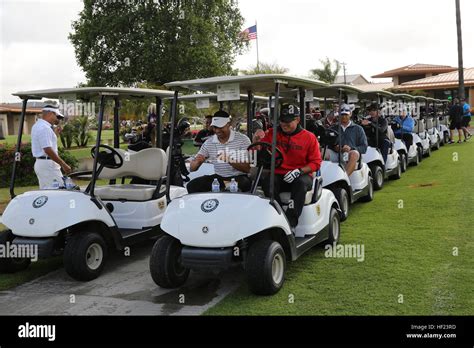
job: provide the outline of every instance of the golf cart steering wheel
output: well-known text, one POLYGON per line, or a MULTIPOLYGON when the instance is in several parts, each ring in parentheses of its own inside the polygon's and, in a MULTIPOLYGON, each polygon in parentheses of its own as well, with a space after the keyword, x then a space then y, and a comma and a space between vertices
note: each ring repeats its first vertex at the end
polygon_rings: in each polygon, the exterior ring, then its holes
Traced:
MULTIPOLYGON (((115 149, 107 145, 100 144, 99 147, 99 152, 97 162, 105 167, 105 168, 114 169, 120 168, 123 164, 123 159, 119 152, 115 149), (100 151, 100 148, 103 148, 109 151, 100 151)), ((91 154, 94 159, 95 157, 95 153, 96 145, 91 150, 91 154)))
MULTIPOLYGON (((250 145, 247 149, 249 151, 253 150, 257 150, 257 163, 261 163, 265 169, 269 169, 271 167, 272 149, 272 144, 265 142, 257 142, 250 145)), ((275 146, 276 151, 275 162, 275 168, 279 168, 283 162, 283 155, 281 151, 275 146)))

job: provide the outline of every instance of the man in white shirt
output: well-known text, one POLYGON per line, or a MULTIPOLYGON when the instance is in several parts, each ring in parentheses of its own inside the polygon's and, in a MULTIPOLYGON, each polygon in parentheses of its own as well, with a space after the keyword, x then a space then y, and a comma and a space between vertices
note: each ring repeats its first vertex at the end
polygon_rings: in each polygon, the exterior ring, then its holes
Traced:
POLYGON ((39 181, 40 189, 50 188, 55 179, 62 185, 62 178, 61 167, 67 175, 71 172, 71 168, 64 160, 60 158, 58 154, 57 137, 53 129, 53 125, 57 125, 60 119, 64 118, 59 109, 48 105, 42 109, 42 118, 37 120, 32 129, 31 133, 32 153, 36 160, 34 165, 34 169, 39 181))

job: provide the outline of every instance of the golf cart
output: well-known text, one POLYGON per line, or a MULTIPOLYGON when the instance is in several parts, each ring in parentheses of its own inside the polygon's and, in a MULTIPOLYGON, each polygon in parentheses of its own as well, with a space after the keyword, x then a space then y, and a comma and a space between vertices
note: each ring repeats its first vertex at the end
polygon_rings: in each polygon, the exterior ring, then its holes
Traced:
MULTIPOLYGON (((65 96, 74 103, 78 100, 89 102, 99 99, 100 105, 95 146, 90 150, 93 161, 92 171, 72 173, 69 178, 91 176, 91 181, 85 189, 63 187, 56 189, 33 190, 16 196, 14 192, 17 162, 14 162, 10 187, 11 201, 5 209, 2 222, 10 229, 6 234, 0 234, 4 238, 3 243, 8 242, 15 245, 37 246, 41 259, 63 254, 64 264, 67 273, 74 279, 86 281, 91 280, 99 276, 106 262, 109 248, 120 250, 135 243, 159 235, 161 219, 169 201, 186 193, 183 187, 170 186, 166 179, 169 169, 165 152, 159 148, 149 148, 136 152, 121 150, 119 144, 119 111, 121 99, 155 98, 159 105, 162 98, 171 96, 172 92, 156 90, 103 87, 88 87, 86 88, 54 89, 49 90, 20 92, 13 94, 23 99, 23 104, 16 150, 18 154, 22 137, 22 127, 28 100, 61 99, 65 96), (114 100, 114 147, 101 144, 105 108, 107 100, 114 100), (149 182, 146 184, 131 184, 124 182, 127 177, 138 177, 149 182), (110 180, 108 184, 99 186, 99 179, 110 180), (167 190, 163 183, 168 183, 167 190), (121 183, 115 183, 121 178, 121 183)), ((18 261, 9 268, 19 270, 18 261)), ((22 260, 26 268, 29 260, 22 260)))
MULTIPOLYGON (((362 161, 368 165, 372 173, 374 180, 374 189, 379 190, 383 187, 384 181, 389 178, 396 179, 401 179, 402 168, 403 164, 398 152, 394 149, 394 145, 392 142, 389 150, 386 163, 379 148, 379 143, 382 139, 379 139, 379 132, 375 131, 375 146, 370 146, 371 142, 369 140, 369 145, 366 153, 362 155, 362 161)), ((359 98, 364 101, 364 106, 363 110, 366 110, 365 102, 374 103, 376 104, 378 110, 380 110, 381 103, 386 104, 383 99, 393 98, 393 94, 389 92, 380 90, 381 91, 364 92, 359 95, 359 98)), ((365 129, 371 135, 373 127, 377 127, 378 125, 369 124, 365 129)), ((384 117, 381 113, 379 117, 384 117)))
MULTIPOLYGON (((191 270, 214 270, 225 269, 232 266, 242 266, 245 270, 251 291, 260 295, 270 295, 278 292, 284 283, 287 261, 294 261, 313 246, 324 241, 335 244, 339 239, 340 231, 338 203, 331 191, 322 188, 322 177, 314 175, 313 186, 307 194, 304 208, 297 227, 292 231, 284 212, 290 202, 290 193, 281 193, 280 197, 284 204, 280 206, 274 196, 275 168, 282 164, 283 156, 276 145, 276 126, 273 130, 273 143, 255 143, 249 146, 249 152, 257 151, 257 175, 253 178, 250 193, 213 192, 189 194, 177 200, 172 201, 163 218, 161 227, 165 234, 155 243, 150 260, 150 272, 156 284, 165 288, 176 288, 185 283, 191 270), (264 169, 269 169, 270 181, 270 197, 265 197, 259 187, 259 182, 264 169)), ((168 83, 167 87, 174 89, 176 99, 179 90, 184 88, 202 91, 218 91, 224 99, 238 98, 242 91, 251 96, 255 93, 274 94, 275 100, 280 101, 280 94, 299 87, 310 87, 319 82, 307 79, 275 74, 268 75, 226 76, 168 83)), ((278 124, 279 108, 275 107, 273 113, 273 124, 278 124)), ((171 114, 174 123, 176 111, 171 114)))
MULTIPOLYGON (((196 102, 196 109, 206 109, 210 107, 210 102, 219 102, 219 109, 223 110, 225 105, 224 101, 220 101, 217 94, 213 93, 195 93, 197 94, 183 95, 178 97, 178 102, 196 102)), ((254 116, 257 103, 267 103, 268 98, 253 95, 249 98, 248 94, 241 94, 239 99, 237 101, 247 101, 247 136, 252 140, 253 132, 254 116)), ((205 175, 211 175, 215 174, 214 169, 214 164, 207 161, 201 165, 197 171, 191 172, 189 167, 191 158, 187 158, 186 165, 188 173, 185 183, 185 187, 189 181, 195 178, 205 175)), ((232 105, 235 101, 227 101, 227 111, 230 115, 232 105)))
MULTIPOLYGON (((343 163, 343 156, 339 152, 339 163, 330 161, 325 159, 328 148, 340 142, 340 136, 342 133, 342 129, 340 125, 336 128, 326 129, 320 124, 316 134, 320 140, 320 144, 323 148, 322 154, 323 160, 321 168, 321 175, 323 179, 323 187, 332 191, 336 197, 341 208, 341 221, 347 220, 350 205, 358 200, 367 202, 372 200, 374 188, 373 182, 372 173, 367 164, 362 161, 362 155, 355 171, 349 177, 346 172, 343 163)), ((334 98, 339 101, 339 107, 341 106, 344 94, 347 97, 356 98, 362 91, 354 86, 339 84, 335 84, 329 86, 312 89, 313 96, 327 99, 334 98)))
POLYGON ((450 100, 442 100, 436 99, 434 103, 435 107, 434 106, 435 112, 435 125, 440 135, 441 139, 441 147, 449 143, 450 138, 449 121, 449 117, 446 113, 447 106, 450 100))
POLYGON ((440 133, 436 124, 437 119, 436 114, 436 99, 432 98, 426 98, 426 128, 430 142, 432 150, 438 150, 443 142, 443 139, 440 133), (430 102, 432 103, 432 107, 430 109, 430 102))
MULTIPOLYGON (((412 131, 405 133, 403 132, 403 128, 401 128, 401 138, 396 137, 395 142, 395 148, 399 154, 402 159, 402 172, 406 171, 408 165, 413 164, 411 165, 417 166, 421 160, 422 156, 421 143, 415 140, 415 135, 412 131), (405 134, 406 136, 411 138, 411 144, 408 148, 405 138, 404 140, 405 134)), ((397 103, 394 105, 400 105, 400 103, 413 102, 414 97, 408 94, 395 94, 394 96, 397 103)), ((401 127, 396 123, 392 122, 391 126, 394 132, 401 127)), ((419 137, 416 136, 416 139, 419 141, 419 137)))
POLYGON ((432 145, 429 138, 427 130, 426 123, 424 118, 424 114, 426 111, 421 109, 421 104, 424 103, 427 105, 427 98, 422 96, 415 96, 415 109, 417 113, 412 115, 415 121, 414 140, 417 144, 417 145, 421 147, 421 151, 422 157, 431 157, 431 147, 432 145))

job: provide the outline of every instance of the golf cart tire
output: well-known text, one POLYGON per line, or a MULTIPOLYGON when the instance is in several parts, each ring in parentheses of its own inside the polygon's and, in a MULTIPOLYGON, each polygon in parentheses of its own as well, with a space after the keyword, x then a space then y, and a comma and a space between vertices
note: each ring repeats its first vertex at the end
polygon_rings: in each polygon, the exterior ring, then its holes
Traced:
POLYGON ((444 132, 444 142, 442 143, 447 144, 448 144, 450 140, 450 137, 448 133, 446 132, 444 132))
POLYGON ((397 180, 401 178, 402 170, 402 161, 404 161, 403 157, 401 161, 400 159, 397 168, 397 172, 389 177, 391 178, 389 179, 396 180, 397 180))
POLYGON ((285 277, 284 276, 286 268, 286 257, 283 247, 276 241, 268 239, 263 239, 257 241, 250 246, 247 257, 245 268, 249 287, 252 293, 259 295, 272 295, 278 292, 283 285, 285 277), (279 269, 277 281, 274 280, 273 273, 274 259, 278 265, 279 269))
POLYGON ((427 156, 427 158, 431 156, 431 150, 432 152, 431 147, 432 146, 429 146, 427 151, 425 155, 426 158, 427 156))
POLYGON ((340 216, 336 208, 332 206, 330 213, 328 229, 328 239, 327 239, 325 244, 328 245, 332 245, 335 243, 337 244, 339 240, 340 236, 340 216))
MULTIPOLYGON (((22 271, 28 268, 31 263, 31 260, 27 258, 0 258, 0 273, 14 273, 22 271)), ((12 242, 14 238, 13 233, 9 230, 5 230, 7 231, 0 232, 0 244, 4 245, 8 242, 12 242)))
POLYGON ((344 221, 348 218, 350 207, 350 198, 348 192, 345 188, 341 187, 335 187, 334 191, 333 192, 337 201, 338 201, 339 205, 341 208, 340 221, 344 221), (348 210, 344 211, 344 207, 343 200, 345 200, 347 204, 347 209, 348 210))
POLYGON ((107 245, 103 238, 99 233, 93 232, 82 232, 78 231, 69 237, 65 246, 63 259, 65 268, 68 275, 77 280, 82 281, 89 281, 95 279, 101 274, 106 262, 108 253, 107 245), (93 267, 88 266, 87 256, 92 251, 103 254, 99 258, 99 263, 93 267))
POLYGON ((368 194, 360 199, 360 201, 365 202, 370 202, 373 200, 374 194, 374 180, 371 175, 370 177, 369 175, 369 190, 368 194))
POLYGON ((178 240, 168 235, 166 235, 159 238, 154 245, 151 253, 149 266, 151 275, 154 282, 159 286, 163 288, 176 288, 182 285, 187 281, 190 271, 190 270, 181 266, 182 270, 177 268, 181 253, 182 245, 178 240))
POLYGON ((378 164, 374 164, 370 166, 371 172, 373 173, 374 183, 374 189, 376 190, 380 190, 383 188, 384 182, 384 172, 383 168, 379 165, 378 164))
POLYGON ((418 149, 418 153, 419 163, 422 162, 423 158, 423 147, 422 149, 421 145, 416 149, 418 149))

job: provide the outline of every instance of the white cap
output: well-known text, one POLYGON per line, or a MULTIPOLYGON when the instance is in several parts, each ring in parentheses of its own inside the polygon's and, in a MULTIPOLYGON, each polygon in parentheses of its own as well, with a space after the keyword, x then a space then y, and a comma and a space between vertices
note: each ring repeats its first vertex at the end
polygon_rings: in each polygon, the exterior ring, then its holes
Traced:
POLYGON ((52 106, 46 106, 41 110, 44 112, 51 112, 55 113, 58 117, 63 118, 64 118, 64 116, 59 110, 59 109, 52 106))
POLYGON ((228 124, 230 122, 230 118, 228 117, 213 117, 212 120, 211 126, 215 126, 216 127, 221 128, 228 124))
POLYGON ((352 110, 350 106, 351 105, 343 104, 340 109, 341 116, 342 115, 347 115, 351 114, 352 110))

